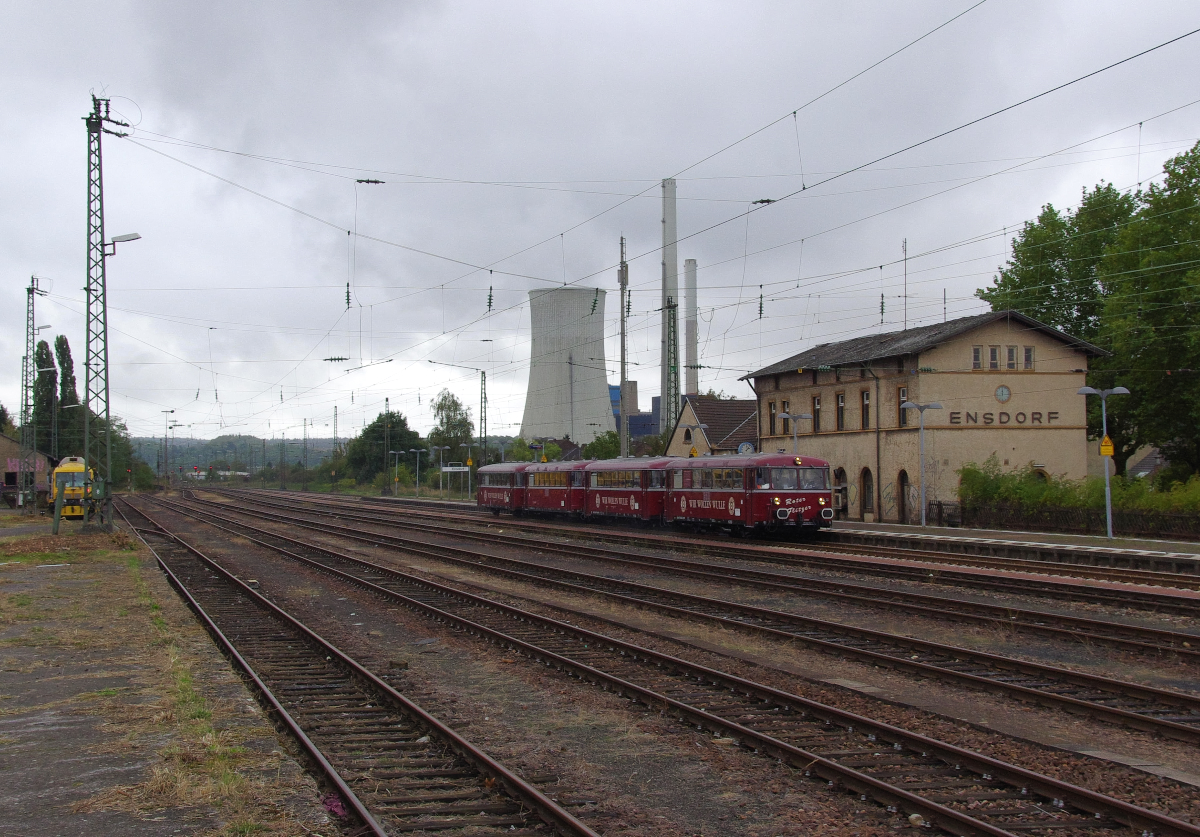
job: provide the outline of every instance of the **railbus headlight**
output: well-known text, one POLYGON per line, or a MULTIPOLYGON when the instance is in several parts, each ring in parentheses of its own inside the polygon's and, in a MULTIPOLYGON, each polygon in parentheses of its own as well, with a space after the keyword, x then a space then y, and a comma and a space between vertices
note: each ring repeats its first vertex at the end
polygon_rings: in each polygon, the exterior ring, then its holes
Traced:
POLYGON ((781 504, 780 498, 776 496, 773 500, 774 504, 778 506, 779 505, 781 504))

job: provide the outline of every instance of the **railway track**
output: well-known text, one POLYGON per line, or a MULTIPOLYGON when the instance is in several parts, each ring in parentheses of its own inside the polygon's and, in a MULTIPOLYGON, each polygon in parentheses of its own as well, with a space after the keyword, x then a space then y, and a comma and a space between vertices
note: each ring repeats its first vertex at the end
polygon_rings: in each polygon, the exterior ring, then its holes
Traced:
MULTIPOLYGON (((682 559, 572 543, 568 544, 503 534, 486 528, 479 531, 452 530, 453 537, 493 545, 497 544, 575 559, 586 558, 655 573, 667 569, 674 574, 725 585, 731 582, 779 593, 791 593, 930 617, 1005 629, 1155 655, 1172 655, 1189 661, 1200 661, 1200 634, 1155 629, 1106 620, 1080 618, 1050 612, 988 604, 949 597, 891 590, 852 581, 807 578, 706 561, 682 559)), ((429 527, 407 521, 388 519, 386 525, 428 533, 429 527)), ((356 514, 349 518, 358 522, 380 524, 368 516, 356 514)), ((343 513, 331 512, 334 518, 344 518, 343 513)))
POLYGON ((794 767, 802 776, 880 804, 899 816, 897 824, 930 825, 957 835, 1077 834, 1200 835, 1194 825, 920 735, 807 700, 782 691, 500 603, 310 543, 244 526, 213 522, 217 515, 191 513, 225 534, 245 538, 293 562, 349 582, 458 631, 473 635, 575 678, 613 692, 641 706, 669 715, 732 746, 741 746, 794 767))
MULTIPOLYGON (((529 583, 547 585, 579 594, 598 594, 629 605, 811 647, 828 653, 923 676, 932 676, 1072 712, 1185 741, 1200 742, 1200 698, 1010 658, 761 608, 512 559, 474 550, 306 521, 299 518, 240 508, 237 513, 439 560, 529 583)), ((210 515, 260 536, 291 539, 209 511, 210 515)), ((203 519, 194 509, 176 508, 203 519)))
POLYGON ((414 831, 434 831, 443 835, 502 835, 597 837, 596 833, 535 788, 503 767, 325 640, 133 504, 125 502, 122 517, 154 553, 164 572, 220 645, 245 675, 338 794, 365 832, 375 835, 414 831))
MULTIPOLYGON (((532 523, 524 519, 511 525, 535 533, 524 542, 545 543, 545 538, 536 539, 536 533, 588 540, 627 549, 633 547, 695 554, 709 557, 778 565, 789 569, 806 568, 924 584, 930 583, 1020 595, 1050 596, 1060 601, 1075 601, 1200 616, 1200 597, 1173 594, 1166 588, 1160 593, 1147 587, 1176 588, 1189 591, 1197 589, 1196 576, 1159 573, 1141 573, 1136 581, 1122 580, 1123 573, 1100 572, 1065 564, 1058 568, 1034 561, 1036 569, 1028 572, 1002 561, 993 561, 992 572, 947 569, 942 565, 955 562, 945 556, 936 566, 910 554, 894 560, 876 561, 868 558, 798 547, 753 546, 719 541, 624 532, 608 528, 602 529, 532 523), (1081 584, 1077 579, 1142 585, 1136 588, 1081 584)), ((260 491, 220 491, 213 492, 284 510, 303 508, 316 513, 369 523, 381 523, 379 516, 357 504, 294 502, 289 498, 264 499, 260 491)), ((418 519, 448 521, 461 528, 464 518, 421 512, 418 519)), ((390 515, 381 522, 417 529, 428 529, 401 516, 390 515)), ((471 514, 466 520, 486 527, 487 516, 471 514)), ((459 527, 455 535, 468 534, 459 527)))
MULTIPOLYGON (((766 541, 765 548, 788 553, 821 553, 827 558, 835 555, 884 557, 928 563, 1060 575, 1128 583, 1184 587, 1200 591, 1200 555, 1114 548, 1037 544, 1000 539, 959 539, 920 533, 888 533, 833 530, 816 546, 785 540, 766 541), (1014 557, 1037 552, 1039 558, 1014 557), (895 546, 896 541, 906 541, 909 545, 895 546), (878 542, 882 540, 892 541, 893 545, 878 542)), ((672 548, 711 552, 713 548, 741 551, 757 548, 685 536, 678 532, 655 534, 590 524, 526 516, 519 525, 546 532, 598 540, 662 547, 666 543, 672 548)), ((486 519, 489 515, 473 507, 444 509, 429 505, 362 497, 353 503, 339 499, 334 495, 300 495, 294 492, 254 491, 285 498, 294 503, 314 503, 361 507, 454 519, 486 519)))

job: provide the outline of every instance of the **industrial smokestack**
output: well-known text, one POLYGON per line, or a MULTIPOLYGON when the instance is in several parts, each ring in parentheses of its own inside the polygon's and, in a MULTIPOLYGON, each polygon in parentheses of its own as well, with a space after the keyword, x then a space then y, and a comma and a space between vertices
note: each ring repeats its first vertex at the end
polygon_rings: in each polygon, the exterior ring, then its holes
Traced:
POLYGON ((605 290, 573 287, 533 291, 529 292, 531 317, 531 356, 526 401, 521 430, 522 439, 531 440, 538 437, 557 438, 567 437, 579 444, 591 442, 599 435, 616 429, 608 387, 604 346, 605 290))
POLYGON ((669 178, 662 181, 663 225, 662 267, 662 296, 660 422, 660 429, 664 430, 673 426, 679 407, 678 307, 679 303, 676 204, 676 180, 669 178))
POLYGON ((698 340, 697 263, 695 259, 687 259, 684 264, 685 274, 685 343, 686 347, 685 358, 685 394, 698 395, 698 340))

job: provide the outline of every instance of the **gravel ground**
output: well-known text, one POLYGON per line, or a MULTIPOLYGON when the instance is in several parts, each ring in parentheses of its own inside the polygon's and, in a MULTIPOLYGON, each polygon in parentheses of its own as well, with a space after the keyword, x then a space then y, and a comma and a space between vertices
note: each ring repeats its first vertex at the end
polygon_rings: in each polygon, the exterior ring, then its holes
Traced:
POLYGON ((320 835, 332 837, 342 832, 321 807, 319 789, 278 740, 256 703, 151 561, 149 552, 123 535, 79 535, 74 523, 59 537, 16 537, 0 540, 0 692, 0 782, 3 786, 0 833, 47 837, 62 835, 320 835))
MULTIPOLYGON (((494 591, 509 593, 520 606, 563 617, 551 604, 675 636, 686 641, 686 645, 597 623, 597 630, 625 638, 818 700, 970 748, 1186 819, 1200 818, 1200 791, 1142 771, 1032 743, 986 729, 1000 718, 1002 725, 1089 742, 1093 750, 1114 746, 1114 752, 1143 748, 1152 754, 1142 761, 1164 761, 1194 768, 1194 748, 1163 742, 1120 729, 1100 727, 1089 721, 985 695, 843 661, 772 642, 763 642, 627 608, 618 608, 591 596, 575 597, 542 588, 529 588, 422 559, 418 564, 428 572, 471 580, 494 591), (950 711, 934 714, 886 702, 861 693, 815 684, 813 680, 884 684, 900 694, 906 689, 924 694, 926 703, 942 701, 950 711), (974 725, 954 720, 955 707, 972 707, 974 725)), ((374 617, 380 608, 391 608, 347 587, 344 598, 374 617)), ((409 564, 392 551, 364 549, 343 544, 339 547, 396 563, 409 564)), ((317 592, 336 583, 317 576, 310 584, 317 592)), ((479 655, 479 645, 468 642, 464 653, 479 655)), ((788 782, 803 791, 804 783, 788 782)), ((508 712, 514 711, 508 703, 500 704, 508 712)), ((519 660, 503 664, 518 667, 519 660)), ((331 630, 341 624, 335 617, 331 630)), ((578 689, 572 680, 568 689, 578 689)))
POLYGON ((240 575, 259 580, 260 590, 347 652, 375 670, 388 672, 392 684, 517 772, 538 783, 598 831, 607 835, 748 835, 883 835, 906 823, 850 796, 829 794, 816 784, 796 781, 795 772, 739 749, 724 747, 663 717, 631 711, 629 703, 467 637, 460 637, 408 611, 386 603, 352 585, 343 584, 205 527, 171 517, 206 553, 240 575))

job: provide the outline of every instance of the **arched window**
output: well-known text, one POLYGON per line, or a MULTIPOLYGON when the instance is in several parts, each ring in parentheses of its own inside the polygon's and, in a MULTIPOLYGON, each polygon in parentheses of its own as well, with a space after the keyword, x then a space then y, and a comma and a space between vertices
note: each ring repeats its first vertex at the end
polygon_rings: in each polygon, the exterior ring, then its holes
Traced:
POLYGON ((910 488, 910 481, 906 470, 900 470, 897 481, 897 510, 899 522, 904 523, 909 522, 909 505, 908 496, 910 488))
POLYGON ((684 435, 684 439, 685 443, 692 443, 692 431, 689 429, 685 429, 684 435))
POLYGON ((864 468, 861 474, 860 490, 861 504, 861 509, 864 514, 874 512, 874 490, 873 477, 870 469, 864 468))

